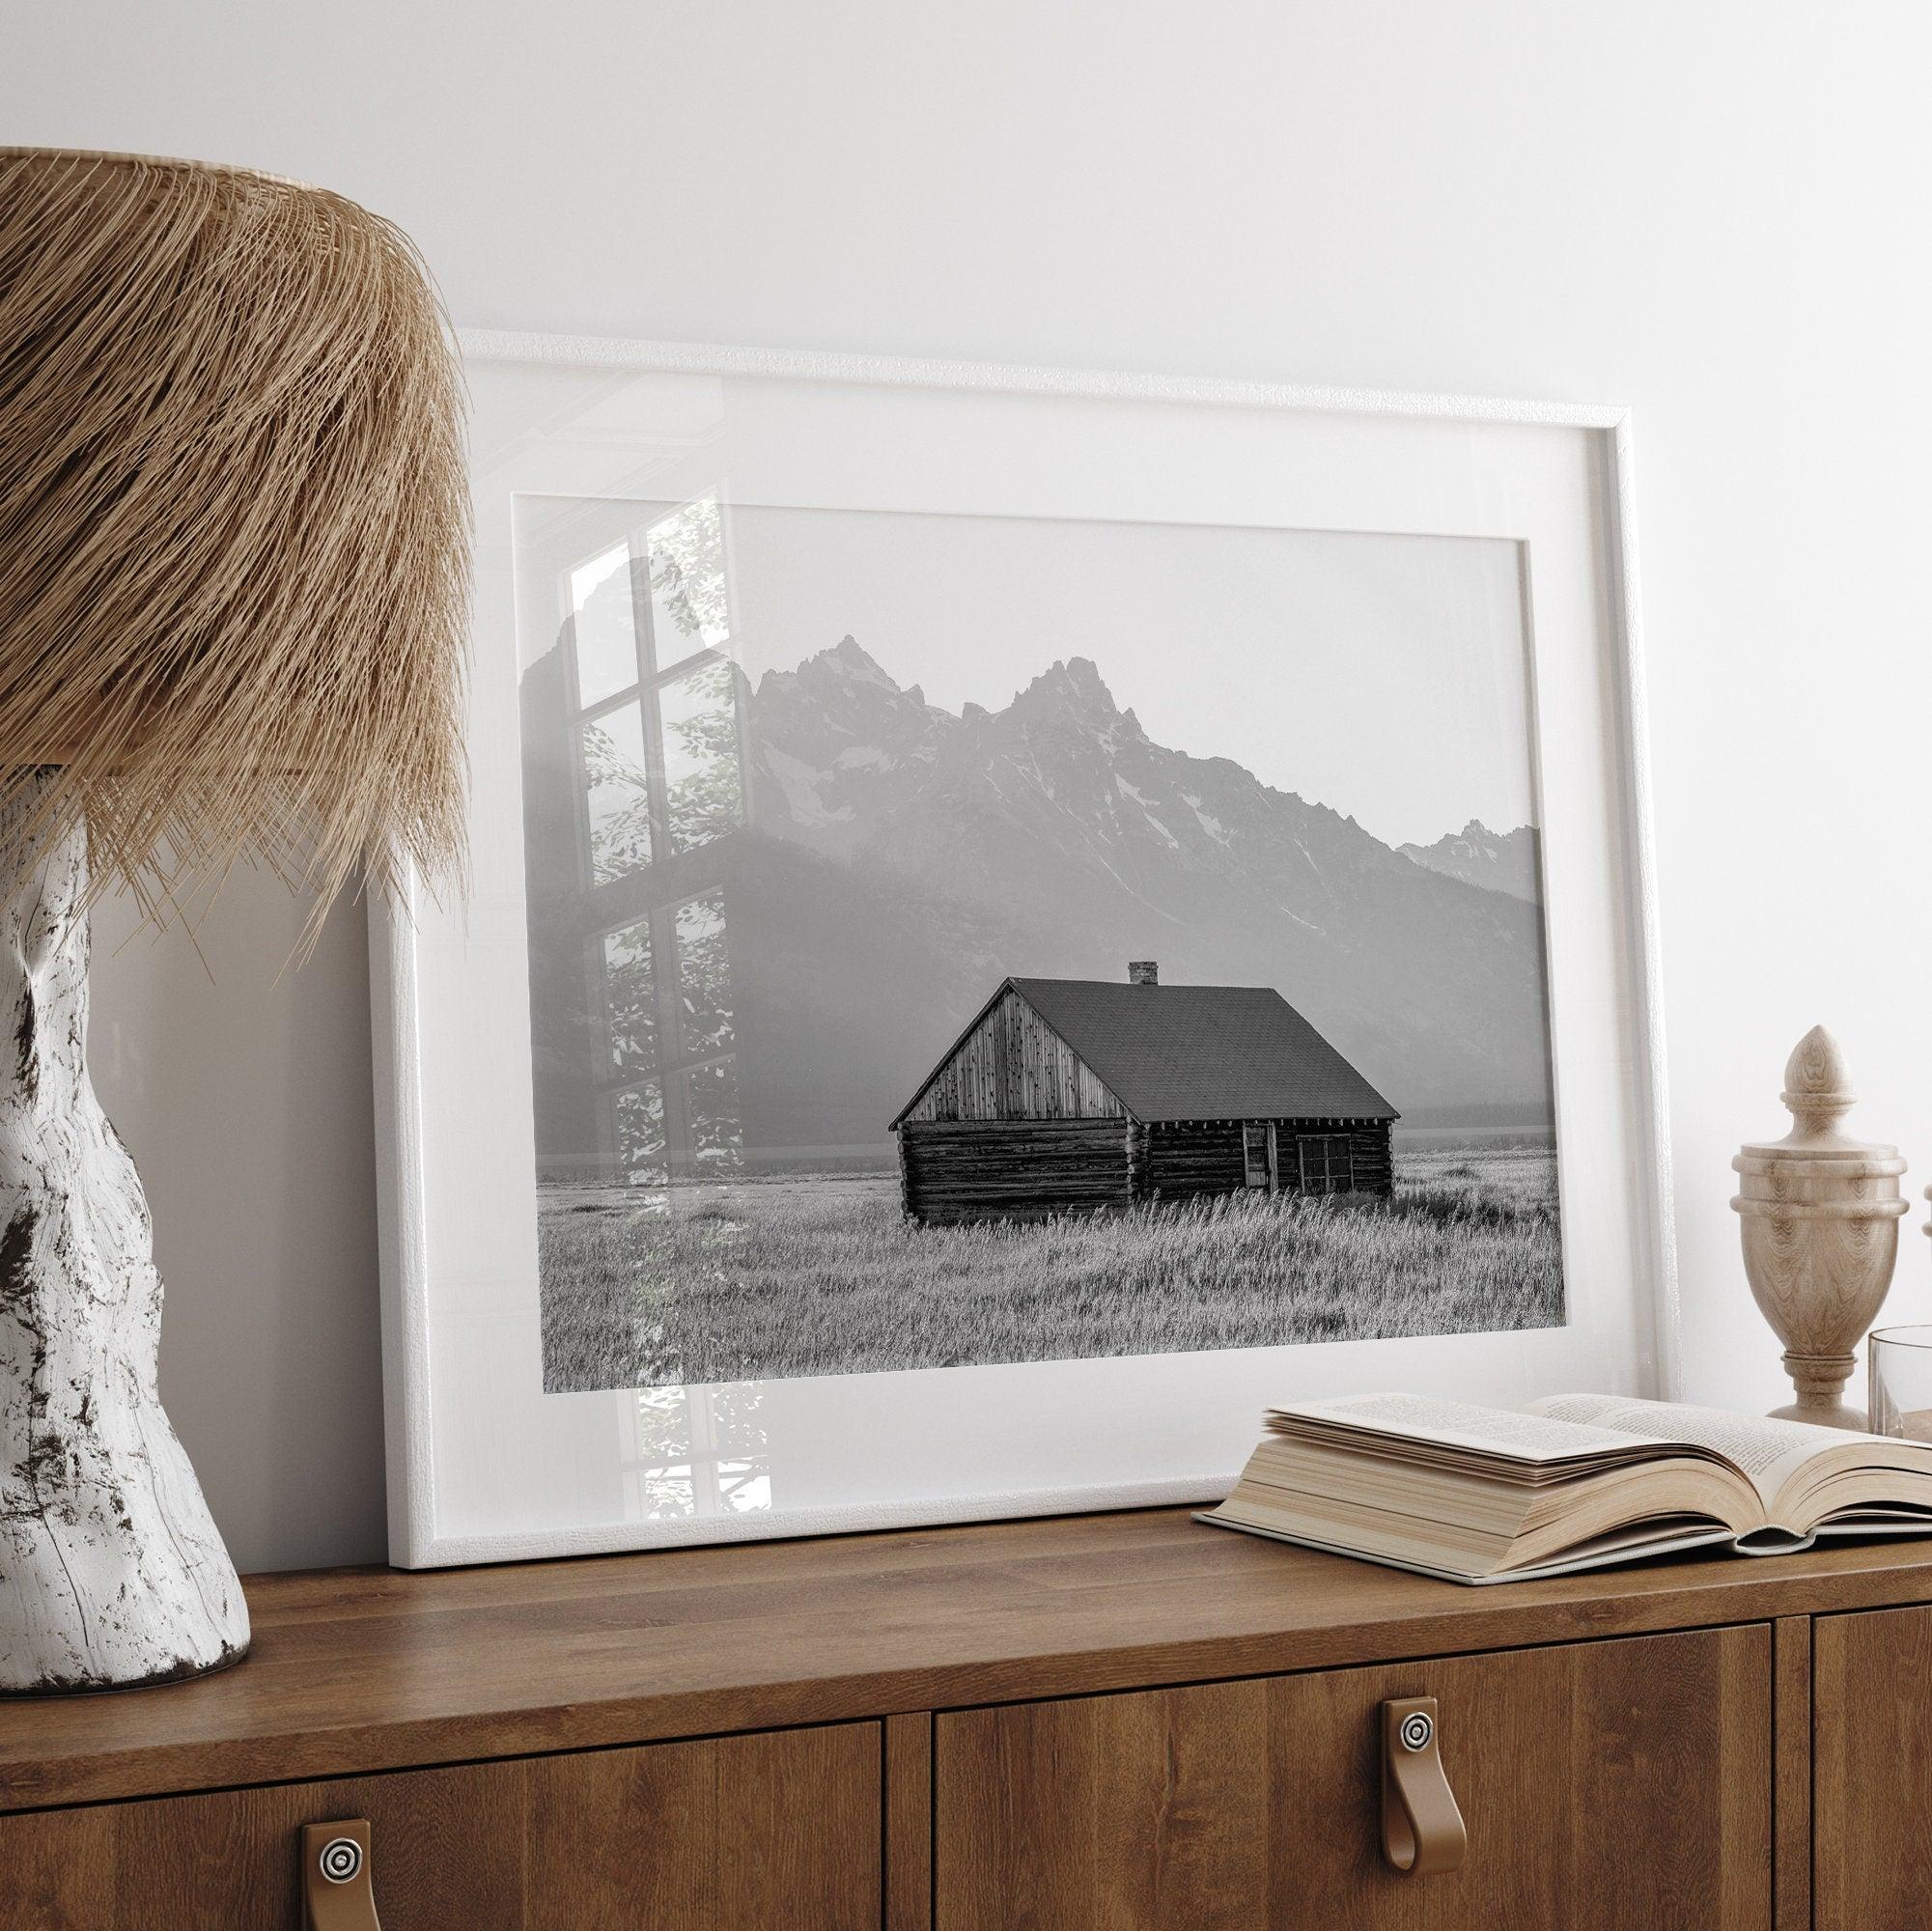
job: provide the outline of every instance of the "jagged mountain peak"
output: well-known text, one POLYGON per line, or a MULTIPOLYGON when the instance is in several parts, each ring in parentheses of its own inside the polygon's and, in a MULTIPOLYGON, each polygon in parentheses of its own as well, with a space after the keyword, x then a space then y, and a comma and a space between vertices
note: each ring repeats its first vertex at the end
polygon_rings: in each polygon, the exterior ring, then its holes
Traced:
POLYGON ((1053 711, 1075 717, 1078 721, 1104 726, 1120 719, 1121 714, 1094 660, 1078 656, 1056 660, 1015 696, 1010 709, 1023 717, 1053 711))
POLYGON ((841 674, 877 685, 896 694, 902 687, 848 632, 838 643, 813 659, 841 674))
POLYGON ((1460 832, 1446 833, 1430 847, 1410 843, 1397 848, 1402 854, 1424 868, 1492 891, 1498 891, 1534 904, 1540 901, 1540 854, 1536 828, 1524 824, 1504 833, 1492 830, 1481 819, 1471 817, 1460 832))
MULTIPOLYGON (((774 827, 842 851, 869 839, 882 854, 916 844, 914 826, 970 811, 990 814, 1027 838, 1072 839, 1075 860, 1118 880, 1147 861, 1187 864, 1218 875, 1263 866, 1279 885, 1303 870, 1324 881, 1330 867, 1400 861, 1352 816, 1264 783, 1237 762, 1164 747, 1149 738, 1134 711, 1119 708, 1094 658, 1077 655, 1055 659, 996 712, 966 699, 957 713, 927 702, 921 686, 902 687, 851 633, 788 672, 767 671, 753 699, 751 717, 770 781, 755 786, 774 827)), ((1433 847, 1403 846, 1400 857, 1461 882, 1534 902, 1538 896, 1539 857, 1532 828, 1498 835, 1472 816, 1461 833, 1448 833, 1433 847)))
POLYGON ((791 673, 768 669, 759 686, 761 693, 768 686, 781 691, 802 686, 852 684, 872 686, 893 696, 902 695, 902 687, 849 632, 834 645, 802 659, 791 673))

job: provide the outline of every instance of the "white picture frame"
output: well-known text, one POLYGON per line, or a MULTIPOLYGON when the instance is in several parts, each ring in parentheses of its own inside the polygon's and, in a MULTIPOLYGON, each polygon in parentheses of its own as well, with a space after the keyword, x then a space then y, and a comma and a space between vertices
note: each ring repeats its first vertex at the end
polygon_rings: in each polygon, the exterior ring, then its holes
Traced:
POLYGON ((1262 1407, 1302 1394, 1400 1386, 1511 1404, 1570 1386, 1670 1396, 1679 1391, 1674 1246, 1632 508, 1632 428, 1627 408, 471 331, 461 337, 476 400, 477 621, 472 684, 473 898, 439 908, 412 884, 404 903, 370 910, 391 1561, 408 1568, 1209 1499, 1224 1492, 1258 1433, 1262 1407), (520 827, 516 793, 516 497, 635 493, 637 411, 665 380, 758 395, 796 435, 845 438, 840 502, 894 509, 918 489, 1002 515, 1137 515, 1282 527, 1503 537, 1522 545, 1544 796, 1544 854, 1568 1316, 1561 1327, 1504 1332, 806 1378, 765 1384, 764 1506, 732 1506, 708 1432, 711 1390, 687 1390, 686 1506, 665 1514, 662 1472, 636 1469, 636 1390, 546 1395, 539 1364, 520 827), (918 458, 940 448, 947 480, 933 483, 918 458))

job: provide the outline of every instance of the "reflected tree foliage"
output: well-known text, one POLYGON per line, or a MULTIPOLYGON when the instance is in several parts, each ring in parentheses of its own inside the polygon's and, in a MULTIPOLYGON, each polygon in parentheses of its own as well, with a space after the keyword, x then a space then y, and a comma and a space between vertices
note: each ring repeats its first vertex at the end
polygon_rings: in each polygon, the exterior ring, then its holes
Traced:
POLYGON ((637 1395, 637 1483, 640 1513, 649 1520, 742 1511, 770 1506, 769 1437, 763 1416, 764 1391, 756 1383, 701 1389, 667 1386, 640 1389, 637 1395))
POLYGON ((737 1058, 727 1057, 702 1067, 690 1069, 684 1075, 686 1110, 692 1157, 700 1168, 730 1168, 738 1165, 742 1150, 737 1058))
POLYGON ((683 1055, 695 1058, 728 1049, 733 1039, 729 964, 723 896, 713 894, 680 907, 677 917, 678 986, 683 1055))
POLYGON ((669 836, 674 850, 687 850, 722 835, 742 822, 742 790, 733 673, 729 663, 714 661, 665 686, 660 693, 669 836))
POLYGON ((614 1096, 613 1110, 621 1177, 630 1185, 662 1185, 668 1178, 668 1153, 662 1091, 657 1080, 643 1082, 614 1096))
POLYGON ((604 936, 604 984, 606 1029, 612 1071, 620 1074, 651 1070, 656 1065, 658 1052, 656 994, 648 920, 640 920, 604 936))
POLYGON ((664 626, 695 646, 719 647, 729 636, 728 592, 725 574, 722 518, 715 497, 703 497, 687 504, 652 526, 646 538, 654 613, 658 629, 658 660, 667 667, 672 657, 664 626))
POLYGON ((651 863, 653 855, 648 780, 641 707, 630 703, 581 726, 580 736, 588 813, 593 884, 608 884, 651 863))

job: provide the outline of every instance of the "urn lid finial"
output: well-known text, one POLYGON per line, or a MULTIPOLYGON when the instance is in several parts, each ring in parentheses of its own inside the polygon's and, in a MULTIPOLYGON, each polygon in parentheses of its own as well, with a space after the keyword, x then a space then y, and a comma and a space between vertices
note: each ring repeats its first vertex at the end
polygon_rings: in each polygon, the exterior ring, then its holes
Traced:
POLYGON ((1895 1156, 1895 1147, 1862 1141, 1839 1131, 1839 1123, 1858 1100, 1838 1041, 1822 1025, 1812 1027, 1797 1044, 1785 1064, 1780 1099, 1794 1118, 1790 1131, 1779 1139, 1747 1145, 1740 1153, 1744 1161, 1785 1161, 1802 1159, 1840 1161, 1895 1156))
POLYGON ((1833 1035, 1822 1025, 1814 1025, 1795 1046, 1784 1068, 1784 1090, 1779 1097, 1795 1118, 1793 1139, 1828 1134, 1856 1102, 1842 1051, 1833 1035))

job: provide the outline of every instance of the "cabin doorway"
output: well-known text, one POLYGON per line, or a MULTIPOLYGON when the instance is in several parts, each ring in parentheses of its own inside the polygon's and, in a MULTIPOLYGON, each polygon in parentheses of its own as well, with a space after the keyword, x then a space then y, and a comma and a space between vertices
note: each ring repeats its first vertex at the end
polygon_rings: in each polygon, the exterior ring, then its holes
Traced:
POLYGON ((1272 1122, 1249 1122, 1243 1125, 1243 1137, 1246 1188, 1274 1192, 1278 1185, 1275 1130, 1272 1122))

